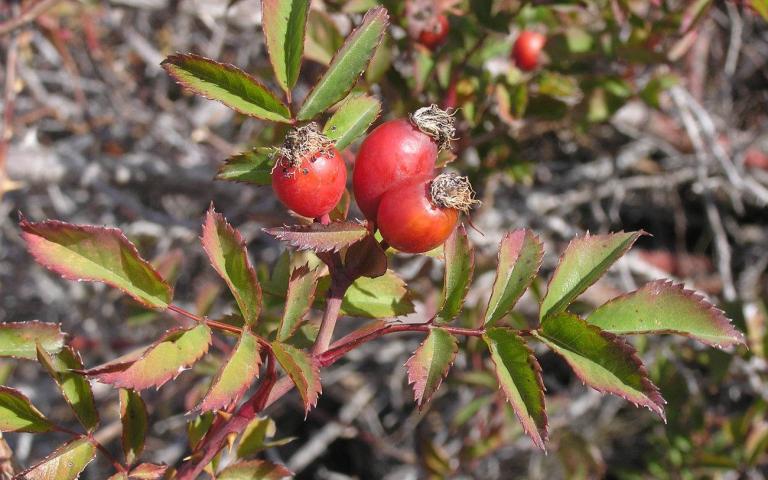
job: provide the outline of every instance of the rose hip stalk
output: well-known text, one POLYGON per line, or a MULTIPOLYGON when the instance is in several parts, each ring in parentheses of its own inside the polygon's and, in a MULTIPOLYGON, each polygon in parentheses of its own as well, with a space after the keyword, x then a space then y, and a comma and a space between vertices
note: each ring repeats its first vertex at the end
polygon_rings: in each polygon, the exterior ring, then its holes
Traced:
POLYGON ((445 242, 457 224, 460 212, 466 213, 471 207, 480 203, 474 199, 474 192, 467 178, 451 173, 444 173, 432 179, 428 177, 421 177, 405 180, 391 189, 383 195, 378 209, 377 222, 383 238, 393 247, 405 253, 421 253, 429 251, 445 242))
POLYGON ((372 131, 363 142, 357 156, 353 174, 353 188, 356 201, 366 218, 372 221, 376 221, 378 206, 383 194, 393 186, 409 178, 429 175, 433 172, 439 149, 449 148, 455 132, 453 117, 447 112, 432 105, 418 110, 410 116, 409 120, 399 119, 385 122, 372 131))
POLYGON ((286 207, 303 216, 313 218, 320 217, 328 213, 336 206, 344 192, 347 176, 344 162, 332 141, 319 132, 316 124, 311 123, 303 127, 296 128, 289 132, 279 153, 278 159, 272 171, 272 186, 277 196, 286 207))

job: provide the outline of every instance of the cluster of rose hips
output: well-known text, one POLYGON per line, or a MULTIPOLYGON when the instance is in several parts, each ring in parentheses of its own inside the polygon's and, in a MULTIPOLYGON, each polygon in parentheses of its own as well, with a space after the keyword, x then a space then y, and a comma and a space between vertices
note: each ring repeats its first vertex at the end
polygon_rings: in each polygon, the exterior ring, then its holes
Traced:
MULTIPOLYGON (((546 38, 544 34, 530 30, 523 30, 518 36, 513 46, 512 55, 512 59, 519 69, 525 71, 532 71, 536 69, 540 61, 540 56, 546 42, 546 38)), ((447 16, 443 14, 434 15, 423 29, 417 34, 417 42, 433 51, 437 49, 446 42, 449 33, 450 25, 447 16)))
MULTIPOLYGON (((368 221, 372 231, 378 229, 387 244, 405 253, 423 253, 437 247, 445 241, 457 225, 460 212, 465 212, 477 202, 467 178, 451 173, 434 174, 439 150, 449 147, 454 134, 453 119, 449 113, 433 105, 418 110, 407 119, 395 119, 382 124, 372 131, 362 143, 355 162, 353 177, 353 190, 357 204, 368 221)), ((291 131, 279 153, 272 175, 272 182, 275 193, 285 206, 300 215, 316 219, 327 215, 341 199, 345 188, 347 176, 344 162, 331 141, 319 132, 314 123, 291 131)))

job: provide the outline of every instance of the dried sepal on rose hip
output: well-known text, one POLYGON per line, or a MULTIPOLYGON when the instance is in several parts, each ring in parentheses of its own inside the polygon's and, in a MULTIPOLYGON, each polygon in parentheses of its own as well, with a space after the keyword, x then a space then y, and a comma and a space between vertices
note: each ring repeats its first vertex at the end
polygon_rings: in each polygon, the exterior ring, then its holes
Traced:
POLYGON ((410 178, 422 176, 431 176, 440 149, 450 148, 450 142, 455 136, 454 118, 450 112, 441 109, 435 105, 418 109, 407 119, 397 119, 384 122, 372 131, 362 143, 357 155, 353 175, 353 188, 356 201, 367 220, 375 221, 379 203, 383 194, 394 185, 410 178))
POLYGON ((389 245, 402 252, 409 253, 422 253, 433 249, 445 242, 458 223, 459 213, 466 213, 481 202, 475 199, 475 193, 468 179, 453 173, 443 173, 433 179, 424 176, 407 180, 387 191, 382 197, 377 214, 377 224, 383 238, 389 245))
POLYGON ((285 206, 302 216, 313 218, 320 217, 332 211, 342 197, 345 188, 347 175, 343 159, 331 140, 322 134, 314 122, 304 126, 293 129, 287 134, 284 142, 277 155, 277 159, 272 171, 272 185, 276 195, 285 206))

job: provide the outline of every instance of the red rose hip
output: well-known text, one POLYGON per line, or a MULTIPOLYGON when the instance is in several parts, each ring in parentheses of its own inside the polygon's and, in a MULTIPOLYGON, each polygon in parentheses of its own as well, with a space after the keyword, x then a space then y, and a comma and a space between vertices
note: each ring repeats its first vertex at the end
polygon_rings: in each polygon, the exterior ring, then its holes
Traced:
POLYGON ((383 123, 371 132, 362 143, 356 158, 353 175, 353 188, 356 201, 367 220, 375 221, 380 200, 383 194, 393 186, 409 178, 430 175, 434 169, 439 149, 448 147, 454 134, 453 119, 448 113, 433 105, 418 110, 411 116, 410 120, 402 119, 393 120, 383 123))
POLYGON ((429 49, 434 51, 444 43, 448 35, 450 28, 447 16, 441 14, 433 18, 426 27, 426 28, 419 33, 418 42, 429 49))
POLYGON ((433 179, 429 177, 419 177, 406 180, 395 186, 383 195, 378 209, 377 222, 383 239, 396 249, 406 253, 422 253, 431 250, 445 242, 457 224, 460 211, 465 212, 478 202, 474 199, 474 194, 466 177, 461 177, 447 172, 433 179))
POLYGON ((518 68, 524 71, 532 71, 538 66, 541 52, 546 42, 546 37, 541 33, 533 31, 523 30, 514 43, 512 56, 518 68))
POLYGON ((279 153, 279 157, 272 171, 272 184, 275 194, 286 207, 303 216, 313 218, 320 217, 330 212, 336 206, 344 192, 347 176, 345 164, 333 142, 319 132, 316 125, 312 124, 292 130, 287 136, 284 144, 279 153))

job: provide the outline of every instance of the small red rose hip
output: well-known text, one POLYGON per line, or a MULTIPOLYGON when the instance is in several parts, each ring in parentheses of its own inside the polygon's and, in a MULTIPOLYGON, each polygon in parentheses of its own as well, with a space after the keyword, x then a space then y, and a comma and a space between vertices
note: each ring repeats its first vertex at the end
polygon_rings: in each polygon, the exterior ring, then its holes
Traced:
POLYGON ((353 175, 353 188, 356 202, 367 219, 375 221, 381 196, 394 185, 408 178, 432 174, 439 149, 448 147, 455 132, 452 116, 435 105, 417 110, 408 120, 404 119, 391 120, 380 125, 370 133, 362 143, 356 158, 353 175))
POLYGON ((409 179, 395 186, 383 195, 378 211, 377 220, 379 229, 383 238, 389 245, 402 252, 409 253, 422 253, 431 250, 445 242, 457 224, 460 212, 465 212, 479 202, 474 199, 474 193, 467 179, 451 173, 445 173, 432 179, 428 176, 409 179))
POLYGON ((444 43, 448 35, 450 28, 447 16, 441 14, 433 18, 419 34, 418 38, 418 42, 429 49, 434 51, 444 43))
POLYGON ((313 218, 320 217, 330 212, 336 206, 344 192, 347 176, 345 164, 333 142, 319 132, 316 124, 312 123, 306 126, 297 128, 289 132, 279 153, 279 157, 272 171, 272 186, 277 196, 285 206, 302 216, 313 218))
POLYGON ((514 43, 512 56, 518 68, 524 71, 532 71, 538 66, 541 52, 546 42, 546 38, 544 34, 533 31, 523 30, 514 43))

